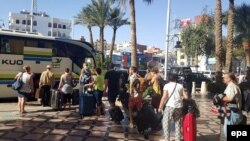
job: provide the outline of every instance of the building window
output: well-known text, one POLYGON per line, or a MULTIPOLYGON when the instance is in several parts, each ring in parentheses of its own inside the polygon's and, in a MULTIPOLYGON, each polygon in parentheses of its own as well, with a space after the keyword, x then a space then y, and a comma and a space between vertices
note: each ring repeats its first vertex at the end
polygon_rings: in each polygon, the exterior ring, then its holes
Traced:
POLYGON ((17 24, 21 23, 20 22, 17 18, 16 23, 17 24))
POLYGON ((61 37, 61 32, 58 32, 58 37, 61 37))
POLYGON ((52 25, 49 21, 48 26, 48 27, 52 27, 52 25))
POLYGON ((54 37, 58 35, 57 34, 56 32, 53 32, 53 35, 54 37))
POLYGON ((60 24, 58 24, 58 28, 62 28, 62 25, 60 24))
POLYGON ((53 28, 57 28, 57 23, 53 23, 53 28))
POLYGON ((27 25, 31 25, 31 20, 28 20, 27 23, 27 25))
POLYGON ((37 21, 33 21, 33 25, 36 26, 37 26, 37 21))
POLYGON ((19 30, 19 28, 16 28, 16 30, 19 30))
POLYGON ((22 29, 22 31, 27 31, 24 29, 22 29))
POLYGON ((181 55, 181 59, 184 59, 186 57, 183 55, 181 55))
POLYGON ((24 24, 26 24, 26 20, 22 20, 22 24, 26 25, 24 24))
POLYGON ((37 32, 37 30, 35 29, 33 29, 33 32, 37 32))
POLYGON ((184 66, 184 62, 181 62, 180 65, 183 66, 184 66))
POLYGON ((66 29, 66 25, 63 25, 63 29, 66 29))
POLYGON ((62 37, 66 37, 66 34, 64 33, 63 32, 62 37))
POLYGON ((48 36, 51 36, 51 31, 48 31, 48 36))

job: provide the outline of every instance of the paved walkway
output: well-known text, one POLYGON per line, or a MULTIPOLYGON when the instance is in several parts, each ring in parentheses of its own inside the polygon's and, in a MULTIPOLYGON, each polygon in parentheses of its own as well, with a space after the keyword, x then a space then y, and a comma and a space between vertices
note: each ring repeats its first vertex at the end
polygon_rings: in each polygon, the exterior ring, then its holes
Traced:
MULTIPOLYGON (((28 113, 21 116, 17 113, 16 108, 17 103, 0 103, 0 141, 11 141, 16 140, 21 141, 30 140, 55 141, 53 140, 72 141, 128 141, 132 140, 136 141, 141 140, 145 140, 142 135, 138 134, 136 129, 132 129, 127 126, 128 121, 124 119, 120 125, 115 124, 108 119, 108 114, 102 116, 96 117, 98 116, 85 117, 84 119, 80 119, 75 107, 69 110, 59 111, 54 111, 47 107, 43 107, 39 105, 35 102, 29 102, 26 108, 28 113)), ((201 96, 195 96, 195 98, 198 103, 201 112, 201 116, 197 120, 197 141, 212 141, 219 140, 220 126, 220 122, 215 116, 211 115, 209 111, 212 104, 210 99, 199 97, 201 96)), ((160 130, 159 132, 154 133, 149 136, 149 141, 158 141, 163 139, 160 130)))

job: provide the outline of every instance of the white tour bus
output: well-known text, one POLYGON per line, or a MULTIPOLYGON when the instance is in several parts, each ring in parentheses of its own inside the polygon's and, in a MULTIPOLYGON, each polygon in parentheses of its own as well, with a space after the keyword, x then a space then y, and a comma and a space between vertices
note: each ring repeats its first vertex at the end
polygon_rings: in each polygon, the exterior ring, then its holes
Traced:
POLYGON ((74 76, 74 78, 78 79, 80 71, 82 67, 83 62, 89 62, 95 65, 95 51, 93 47, 89 43, 76 40, 57 38, 45 36, 35 33, 31 33, 19 31, 0 29, 0 98, 17 97, 17 92, 11 89, 11 85, 17 73, 21 71, 24 65, 29 65, 31 68, 31 72, 34 73, 34 90, 38 87, 39 80, 41 72, 45 70, 47 65, 51 65, 53 71, 55 75, 55 79, 58 81, 62 73, 63 74, 66 67, 70 68, 74 76))

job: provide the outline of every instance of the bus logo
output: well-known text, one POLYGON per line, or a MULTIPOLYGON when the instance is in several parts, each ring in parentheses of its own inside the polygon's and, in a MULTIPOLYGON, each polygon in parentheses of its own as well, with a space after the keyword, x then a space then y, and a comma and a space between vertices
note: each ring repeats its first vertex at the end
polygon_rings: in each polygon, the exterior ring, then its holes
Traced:
POLYGON ((1 63, 2 61, 2 65, 23 65, 23 60, 14 60, 6 59, 2 59, 1 63))
POLYGON ((54 58, 52 63, 52 67, 55 68, 60 68, 60 64, 62 60, 61 58, 54 58))

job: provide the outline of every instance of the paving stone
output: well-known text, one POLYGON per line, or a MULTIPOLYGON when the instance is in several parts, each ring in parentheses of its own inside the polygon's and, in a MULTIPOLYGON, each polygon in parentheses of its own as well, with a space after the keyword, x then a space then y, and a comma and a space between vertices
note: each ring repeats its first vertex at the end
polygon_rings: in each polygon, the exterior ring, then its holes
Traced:
POLYGON ((15 128, 15 126, 3 126, 1 127, 0 125, 0 131, 6 131, 11 130, 15 128))
POLYGON ((120 133, 124 132, 124 128, 122 127, 111 127, 110 131, 115 132, 119 132, 117 133, 121 132, 120 133))
POLYGON ((88 137, 87 137, 86 141, 103 141, 105 140, 101 137, 94 137, 90 136, 88 137))
POLYGON ((115 132, 109 132, 108 137, 110 138, 123 139, 125 138, 125 136, 123 132, 119 133, 115 132))
POLYGON ((37 128, 33 130, 32 133, 39 133, 43 134, 47 134, 53 129, 47 128, 37 128))
POLYGON ((88 135, 90 136, 103 137, 104 137, 105 133, 106 132, 98 131, 90 131, 92 132, 88 135))
POLYGON ((82 141, 83 139, 83 137, 75 136, 68 136, 62 141, 82 141))
POLYGON ((35 128, 32 127, 17 127, 13 130, 16 132, 29 132, 33 129, 35 128))
POLYGON ((72 131, 68 134, 70 135, 81 136, 85 136, 87 132, 90 132, 87 130, 70 130, 72 131))
POLYGON ((45 123, 41 123, 43 124, 39 126, 42 128, 54 128, 58 125, 55 123, 44 122, 45 123))
POLYGON ((103 132, 107 131, 107 127, 103 126, 94 126, 92 130, 97 131, 105 131, 103 132))
POLYGON ((45 135, 41 134, 31 134, 31 133, 23 137, 22 138, 22 139, 31 140, 39 140, 40 139, 45 135))
POLYGON ((144 135, 136 134, 130 134, 130 132, 128 135, 128 139, 131 140, 131 139, 134 140, 141 140, 139 141, 145 140, 143 136, 144 135))
POLYGON ((9 133, 8 133, 1 137, 4 137, 2 138, 13 139, 20 139, 23 135, 24 137, 25 133, 17 132, 11 132, 9 133))
POLYGON ((53 129, 51 132, 51 134, 59 134, 63 135, 68 133, 70 130, 62 129, 53 129))
POLYGON ((46 141, 57 141, 63 139, 64 136, 60 135, 48 135, 41 140, 46 141))
POLYGON ((72 129, 74 125, 72 124, 61 124, 56 128, 67 129, 72 129))
POLYGON ((73 129, 82 129, 86 130, 90 129, 91 126, 87 125, 78 125, 73 129))

